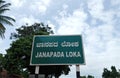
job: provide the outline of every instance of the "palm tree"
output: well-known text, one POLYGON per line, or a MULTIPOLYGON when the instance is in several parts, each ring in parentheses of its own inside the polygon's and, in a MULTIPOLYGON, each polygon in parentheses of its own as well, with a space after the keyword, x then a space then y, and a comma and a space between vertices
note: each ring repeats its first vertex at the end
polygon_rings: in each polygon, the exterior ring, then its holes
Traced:
POLYGON ((14 22, 16 21, 12 18, 8 16, 2 15, 7 11, 11 9, 7 8, 12 4, 8 3, 4 2, 6 1, 0 0, 0 37, 3 38, 4 38, 4 34, 6 29, 4 25, 5 24, 7 24, 13 26, 12 22, 14 22))

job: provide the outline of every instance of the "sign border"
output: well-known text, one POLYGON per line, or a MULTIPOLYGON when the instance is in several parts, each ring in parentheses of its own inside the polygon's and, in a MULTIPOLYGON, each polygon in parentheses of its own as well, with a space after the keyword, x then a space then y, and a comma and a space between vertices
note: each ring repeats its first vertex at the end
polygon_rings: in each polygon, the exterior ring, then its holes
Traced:
POLYGON ((85 52, 84 54, 83 42, 82 35, 34 35, 32 45, 32 49, 30 59, 30 65, 33 66, 37 66, 42 65, 40 66, 47 65, 86 65, 85 52), (42 37, 55 36, 81 36, 81 39, 82 43, 81 41, 82 45, 83 55, 84 63, 78 64, 80 63, 71 63, 61 64, 63 63, 59 64, 58 63, 54 64, 33 64, 31 63, 32 61, 33 48, 34 46, 35 37, 37 37, 38 36, 42 36, 40 37, 44 36, 42 37))

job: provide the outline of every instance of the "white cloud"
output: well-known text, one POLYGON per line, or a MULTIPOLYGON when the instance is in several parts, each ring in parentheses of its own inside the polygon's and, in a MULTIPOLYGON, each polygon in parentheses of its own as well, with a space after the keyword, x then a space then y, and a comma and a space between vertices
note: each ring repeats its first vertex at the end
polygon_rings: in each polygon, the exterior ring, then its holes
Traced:
MULTIPOLYGON (((86 30, 85 31, 86 37, 85 38, 88 44, 94 44, 95 47, 95 45, 98 46, 96 45, 100 46, 97 44, 100 44, 104 41, 108 41, 112 38, 113 38, 114 31, 115 31, 113 26, 108 24, 106 24, 96 27, 90 27, 86 30)), ((103 42, 103 44, 104 44, 104 43, 103 42)))
MULTIPOLYGON (((73 11, 72 15, 66 12, 68 10, 62 10, 64 11, 60 12, 61 17, 57 17, 56 19, 58 23, 60 26, 57 31, 57 34, 80 34, 80 32, 83 36, 83 43, 85 51, 86 65, 81 68, 82 75, 83 74, 87 75, 89 74, 93 75, 97 78, 100 78, 102 74, 104 66, 105 67, 109 67, 113 65, 117 66, 118 67, 120 63, 120 62, 117 62, 117 59, 120 59, 119 55, 120 47, 119 43, 120 43, 119 37, 117 37, 114 35, 118 33, 115 33, 116 29, 115 26, 115 22, 113 18, 116 18, 114 17, 115 13, 114 10, 112 10, 104 11, 104 9, 103 0, 94 0, 92 1, 88 1, 88 6, 89 10, 88 10, 91 15, 92 19, 90 19, 87 21, 91 20, 92 25, 95 25, 97 26, 91 26, 85 21, 88 19, 88 15, 87 14, 84 10, 78 9, 73 11), (104 23, 99 23, 98 22, 97 19, 98 19, 104 23), (86 72, 91 71, 88 73, 86 72), (96 25, 96 24, 97 22, 98 24, 96 25)), ((73 75, 73 72, 72 73, 73 75)))
POLYGON ((88 3, 88 9, 90 10, 88 10, 92 17, 96 19, 98 19, 104 22, 105 23, 109 23, 113 20, 115 12, 113 11, 105 11, 104 8, 103 2, 105 1, 101 0, 91 0, 93 1, 90 0, 86 3, 88 3))
POLYGON ((27 16, 29 17, 23 17, 19 20, 18 24, 19 23, 20 26, 22 24, 23 25, 27 23, 30 25, 34 23, 38 22, 40 21, 32 16, 27 16))
MULTIPOLYGON (((115 67, 120 67, 119 63, 120 65, 120 62, 117 60, 120 59, 119 55, 120 47, 120 40, 117 38, 112 38, 108 41, 104 41, 102 40, 99 42, 96 43, 101 43, 106 45, 104 46, 103 46, 100 48, 97 48, 95 47, 100 45, 94 45, 93 49, 92 47, 91 49, 91 45, 90 43, 86 44, 89 45, 84 47, 85 51, 86 65, 87 66, 83 66, 82 70, 83 72, 81 73, 86 74, 91 74, 95 76, 96 78, 100 78, 101 74, 102 76, 103 68, 107 67, 108 68, 109 68, 113 65, 117 66, 115 67), (87 71, 86 70, 91 72, 88 73, 83 71, 87 71), (102 49, 101 48, 105 48, 104 50, 100 50, 102 49), (100 51, 102 52, 99 52, 100 51)), ((92 41, 93 44, 96 42, 92 41)))
POLYGON ((18 8, 23 6, 23 4, 27 1, 25 0, 10 0, 12 4, 13 7, 17 7, 18 8))
POLYGON ((119 63, 116 65, 120 64, 120 61, 117 61, 117 59, 120 59, 119 54, 120 49, 120 45, 119 42, 120 44, 120 39, 116 38, 113 39, 107 43, 106 51, 106 55, 109 55, 106 57, 110 57, 109 61, 110 60, 115 60, 110 63, 117 63, 115 62, 119 63))
POLYGON ((89 0, 86 2, 88 2, 88 6, 89 10, 97 12, 101 12, 104 8, 103 4, 103 0, 91 0, 93 1, 89 0))
POLYGON ((44 14, 49 6, 51 0, 41 0, 39 1, 34 1, 31 5, 30 7, 31 11, 37 12, 36 11, 39 13, 43 13, 44 14))
POLYGON ((64 4, 63 7, 64 11, 66 9, 68 9, 68 5, 66 4, 64 4))
POLYGON ((44 5, 49 6, 51 0, 41 0, 44 5))
POLYGON ((116 5, 120 6, 120 0, 114 0, 116 1, 112 0, 111 1, 112 6, 116 6, 116 5))
POLYGON ((49 27, 51 27, 51 28, 56 35, 56 28, 54 24, 53 24, 49 21, 47 21, 47 25, 48 23, 49 27))
MULTIPOLYGON (((72 15, 66 14, 70 16, 65 16, 66 13, 63 9, 64 13, 63 13, 61 18, 58 18, 56 19, 60 26, 58 30, 57 29, 57 34, 81 34, 79 33, 83 32, 84 28, 88 26, 86 23, 83 22, 87 19, 87 14, 83 11, 79 9, 78 9, 74 11, 72 15)), ((61 11, 60 14, 61 16, 61 11)))
POLYGON ((2 40, 0 38, 0 44, 2 44, 2 40))
MULTIPOLYGON (((103 69, 105 67, 109 67, 113 65, 117 66, 118 68, 120 65, 119 66, 120 62, 117 60, 120 59, 119 55, 120 47, 120 43, 119 45, 120 41, 119 39, 114 39, 105 43, 106 44, 106 48, 104 49, 107 49, 103 51, 105 52, 99 53, 92 53, 92 50, 90 49, 87 50, 90 51, 89 54, 86 54, 87 61, 88 63, 87 62, 88 66, 86 67, 91 67, 93 66, 93 69, 94 68, 95 68, 93 72, 96 71, 98 71, 99 69, 99 71, 103 69), (94 67, 93 65, 95 64, 95 65, 94 67)), ((99 48, 98 50, 100 50, 99 48)))

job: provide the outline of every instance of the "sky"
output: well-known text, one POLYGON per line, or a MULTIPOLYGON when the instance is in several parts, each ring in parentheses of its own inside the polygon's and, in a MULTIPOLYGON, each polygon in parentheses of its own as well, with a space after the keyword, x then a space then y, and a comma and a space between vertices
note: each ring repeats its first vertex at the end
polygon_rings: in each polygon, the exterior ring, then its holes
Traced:
MULTIPOLYGON (((86 65, 80 65, 80 74, 83 75, 90 75, 88 74, 95 76, 95 78, 101 78, 103 70, 103 68, 107 68, 110 69, 111 65, 116 66, 117 69, 120 68, 120 60, 119 62, 120 56, 120 25, 120 0, 4 0, 7 2, 11 3, 10 11, 5 13, 7 15, 12 17, 16 19, 16 21, 14 24, 14 26, 10 26, 6 25, 5 39, 0 39, 0 53, 6 54, 5 50, 9 48, 11 43, 12 43, 12 40, 10 40, 10 34, 15 31, 16 28, 18 28, 27 23, 30 25, 34 24, 36 22, 43 22, 44 24, 48 24, 53 30, 55 35, 74 35, 78 34, 82 35, 83 41, 84 50, 86 62, 86 65)), ((76 72, 75 66, 71 66, 71 72, 66 76, 63 75, 59 78, 75 78, 76 72)))

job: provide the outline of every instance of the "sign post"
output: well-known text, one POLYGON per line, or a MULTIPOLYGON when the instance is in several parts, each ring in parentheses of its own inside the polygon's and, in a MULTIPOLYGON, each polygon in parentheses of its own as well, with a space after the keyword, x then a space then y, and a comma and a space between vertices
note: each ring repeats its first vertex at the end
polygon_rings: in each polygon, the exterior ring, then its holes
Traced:
POLYGON ((36 66, 35 71, 35 78, 38 78, 39 70, 39 66, 36 66))
POLYGON ((76 65, 76 78, 80 78, 80 66, 78 65, 76 65))
POLYGON ((32 65, 36 66, 36 70, 36 74, 38 74, 37 69, 38 67, 37 66, 44 65, 77 65, 76 69, 77 67, 78 69, 79 65, 83 65, 85 64, 85 60, 83 48, 82 41, 82 36, 80 35, 62 35, 64 36, 60 35, 47 36, 35 35, 37 36, 34 36, 33 40, 32 51, 31 56, 30 65, 32 65))

